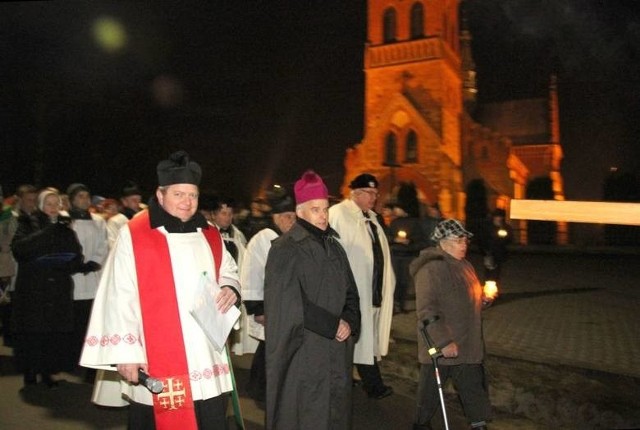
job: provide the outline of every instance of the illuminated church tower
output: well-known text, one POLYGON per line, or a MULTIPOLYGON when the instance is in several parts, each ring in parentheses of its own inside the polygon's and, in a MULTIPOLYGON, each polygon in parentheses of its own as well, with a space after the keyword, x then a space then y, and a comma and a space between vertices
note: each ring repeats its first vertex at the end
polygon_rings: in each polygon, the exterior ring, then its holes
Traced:
POLYGON ((402 182, 414 182, 422 201, 432 203, 439 202, 445 216, 464 218, 464 189, 462 173, 460 122, 463 107, 460 48, 458 21, 458 0, 420 1, 394 0, 380 1, 370 0, 368 4, 368 35, 365 50, 365 120, 363 141, 347 151, 345 162, 346 173, 342 191, 346 196, 348 183, 356 176, 365 171, 376 175, 380 182, 381 203, 391 199, 395 186, 402 182))
MULTIPOLYGON (((486 197, 486 209, 503 208, 508 210, 511 199, 527 197, 531 187, 541 180, 550 183, 548 199, 564 199, 560 165, 563 155, 560 141, 557 90, 553 77, 547 96, 530 99, 514 100, 478 105, 475 68, 471 50, 471 37, 464 20, 459 20, 460 0, 369 0, 364 65, 365 77, 364 134, 362 141, 347 150, 342 195, 348 196, 348 185, 353 178, 363 172, 374 174, 380 182, 381 205, 394 199, 396 186, 401 182, 412 182, 417 186, 418 196, 423 203, 439 203, 444 216, 462 219, 469 215, 468 223, 482 222, 487 213, 465 213, 466 200, 477 202, 476 194, 466 195, 465 190, 473 184, 482 183, 486 197)), ((518 232, 517 242, 526 243, 529 225, 521 220, 515 227, 518 232)), ((557 233, 550 234, 557 243, 566 243, 566 225, 557 224, 557 233)))

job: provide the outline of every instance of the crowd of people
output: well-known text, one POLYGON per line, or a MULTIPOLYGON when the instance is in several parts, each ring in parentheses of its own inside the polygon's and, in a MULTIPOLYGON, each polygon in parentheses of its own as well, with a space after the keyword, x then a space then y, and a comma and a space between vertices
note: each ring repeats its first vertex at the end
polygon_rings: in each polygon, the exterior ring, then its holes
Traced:
MULTIPOLYGON (((472 234, 457 220, 444 218, 436 202, 421 212, 414 186, 402 183, 395 201, 376 214, 380 188, 376 177, 365 172, 351 180, 349 197, 330 207, 329 192, 322 178, 312 170, 304 172, 291 191, 277 185, 251 204, 250 213, 239 219, 233 198, 200 193, 201 167, 182 150, 157 163, 158 187, 144 205, 141 189, 129 181, 116 199, 93 196, 88 186, 74 182, 65 191, 22 184, 4 204, 0 219, 0 308, 5 346, 12 346, 26 389, 40 384, 54 390, 58 385, 55 374, 73 371, 94 384, 94 402, 111 406, 129 405, 129 428, 226 428, 227 401, 234 388, 229 352, 254 354, 246 392, 265 410, 267 429, 350 429, 352 387, 361 387, 371 399, 380 400, 394 393, 384 381, 378 363, 389 351, 393 315, 407 311, 405 304, 409 293, 416 293, 418 340, 425 321, 441 355, 441 375, 454 380, 472 428, 485 428, 491 416, 482 363, 484 356, 480 312, 492 303, 465 254, 472 234), (239 315, 223 346, 211 341, 211 329, 194 316, 194 307, 203 292, 214 297, 211 313, 223 318, 235 307, 239 315), (155 394, 139 382, 149 374, 163 382, 164 392, 155 394), (109 380, 118 388, 107 391, 109 380)), ((498 209, 478 236, 486 267, 485 278, 498 280, 511 231, 498 209)), ((422 341, 418 357, 421 368, 414 429, 428 429, 438 406, 433 367, 422 341)))

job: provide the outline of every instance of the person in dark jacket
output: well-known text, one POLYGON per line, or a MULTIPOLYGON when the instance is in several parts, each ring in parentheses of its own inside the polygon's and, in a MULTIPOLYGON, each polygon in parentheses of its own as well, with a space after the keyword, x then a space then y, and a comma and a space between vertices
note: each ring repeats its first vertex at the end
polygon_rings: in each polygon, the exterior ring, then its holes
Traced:
POLYGON ((394 314, 406 312, 405 301, 408 292, 413 290, 413 282, 409 273, 409 265, 413 259, 417 257, 421 250, 428 245, 428 240, 424 233, 418 213, 419 205, 415 185, 411 183, 401 183, 398 193, 398 200, 394 206, 394 213, 396 217, 391 223, 388 229, 392 265, 396 278, 396 287, 394 293, 394 314))
POLYGON ((320 429, 333 430, 351 429, 351 406, 353 346, 360 328, 359 295, 346 253, 337 239, 337 234, 328 224, 328 191, 322 179, 313 171, 307 171, 294 187, 298 220, 292 228, 273 242, 266 262, 264 300, 267 382, 266 401, 266 429, 273 430, 320 429))
POLYGON ((434 368, 427 346, 420 333, 424 323, 428 321, 427 330, 436 347, 440 349, 443 357, 439 359, 439 368, 443 385, 449 377, 453 379, 463 406, 463 410, 473 429, 486 429, 486 422, 492 414, 483 368, 484 350, 481 320, 481 310, 492 303, 492 299, 485 296, 473 266, 465 259, 469 240, 472 234, 465 229, 459 221, 452 219, 445 219, 437 225, 431 238, 439 243, 437 248, 427 248, 410 264, 410 271, 415 280, 418 327, 418 339, 420 370, 419 386, 416 398, 417 406, 414 430, 431 430, 430 420, 440 406, 434 368))
POLYGON ((58 383, 52 379, 52 375, 61 371, 73 371, 78 358, 72 354, 72 334, 74 326, 73 311, 73 285, 71 274, 79 270, 82 262, 82 251, 76 235, 70 227, 70 218, 59 215, 61 201, 58 192, 53 189, 46 189, 38 195, 38 209, 32 217, 20 216, 18 220, 18 227, 12 243, 12 252, 18 264, 18 271, 13 298, 12 329, 16 336, 15 354, 18 365, 24 376, 24 387, 37 384, 37 375, 41 374, 42 382, 52 389, 58 383))
POLYGON ((479 235, 479 246, 483 256, 483 263, 485 268, 484 275, 485 280, 499 281, 502 268, 507 260, 508 256, 508 245, 512 242, 513 232, 512 227, 505 221, 506 213, 504 209, 497 208, 493 211, 489 220, 484 223, 479 235))

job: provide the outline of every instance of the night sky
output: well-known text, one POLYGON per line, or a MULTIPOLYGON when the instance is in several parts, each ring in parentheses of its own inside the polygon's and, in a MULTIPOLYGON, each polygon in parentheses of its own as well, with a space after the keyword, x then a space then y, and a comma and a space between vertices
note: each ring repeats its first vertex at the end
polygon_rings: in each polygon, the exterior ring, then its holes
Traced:
MULTIPOLYGON (((28 182, 65 188, 72 182, 85 182, 95 194, 115 195, 127 178, 138 181, 148 194, 154 189, 156 163, 174 150, 185 149, 204 167, 202 190, 221 192, 246 201, 263 185, 277 182, 289 185, 307 168, 315 168, 325 179, 334 194, 342 180, 344 150, 362 139, 364 87, 363 54, 366 37, 366 2, 361 0, 275 1, 152 2, 17 2, 0 4, 0 184, 10 193, 18 183, 28 182), (120 48, 107 49, 97 41, 93 30, 100 23, 105 28, 121 28, 126 36, 120 48)), ((640 8, 632 0, 475 0, 469 5, 468 22, 473 35, 481 102, 545 95, 550 73, 558 74, 566 195, 573 199, 601 199, 602 178, 612 166, 636 174, 640 171, 639 123, 640 101, 640 8)), ((107 29, 107 36, 120 34, 107 29)))

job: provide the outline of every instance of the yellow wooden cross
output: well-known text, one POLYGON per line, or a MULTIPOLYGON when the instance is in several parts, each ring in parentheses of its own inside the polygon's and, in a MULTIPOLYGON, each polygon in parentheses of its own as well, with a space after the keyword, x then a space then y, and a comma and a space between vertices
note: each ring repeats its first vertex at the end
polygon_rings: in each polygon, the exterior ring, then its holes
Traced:
POLYGON ((510 219, 518 219, 565 222, 612 224, 629 225, 640 225, 640 204, 635 203, 601 202, 579 201, 544 200, 511 199, 510 219))

